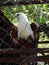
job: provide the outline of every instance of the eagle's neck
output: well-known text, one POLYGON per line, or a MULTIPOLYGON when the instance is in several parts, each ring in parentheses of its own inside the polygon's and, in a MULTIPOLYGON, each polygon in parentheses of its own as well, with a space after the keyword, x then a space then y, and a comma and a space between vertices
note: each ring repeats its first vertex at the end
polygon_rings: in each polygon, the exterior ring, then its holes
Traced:
POLYGON ((23 17, 19 19, 19 22, 22 23, 28 23, 28 21, 27 17, 23 17))

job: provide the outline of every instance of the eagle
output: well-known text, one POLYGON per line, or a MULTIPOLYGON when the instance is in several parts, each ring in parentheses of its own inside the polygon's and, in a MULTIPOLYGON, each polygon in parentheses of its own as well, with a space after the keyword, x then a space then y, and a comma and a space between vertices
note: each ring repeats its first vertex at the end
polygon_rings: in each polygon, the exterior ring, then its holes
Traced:
POLYGON ((31 36, 31 37, 34 41, 34 32, 31 27, 29 21, 27 17, 24 13, 20 12, 15 14, 15 18, 17 18, 18 22, 18 27, 17 25, 18 31, 18 38, 22 38, 26 40, 31 36))

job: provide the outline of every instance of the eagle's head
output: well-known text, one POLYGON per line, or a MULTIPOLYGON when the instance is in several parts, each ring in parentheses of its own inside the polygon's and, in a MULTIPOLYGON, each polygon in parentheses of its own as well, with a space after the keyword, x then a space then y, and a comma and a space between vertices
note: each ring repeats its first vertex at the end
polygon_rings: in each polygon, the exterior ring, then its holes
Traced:
POLYGON ((28 20, 26 15, 24 13, 20 12, 15 14, 15 18, 16 18, 20 21, 25 20, 23 21, 28 20))

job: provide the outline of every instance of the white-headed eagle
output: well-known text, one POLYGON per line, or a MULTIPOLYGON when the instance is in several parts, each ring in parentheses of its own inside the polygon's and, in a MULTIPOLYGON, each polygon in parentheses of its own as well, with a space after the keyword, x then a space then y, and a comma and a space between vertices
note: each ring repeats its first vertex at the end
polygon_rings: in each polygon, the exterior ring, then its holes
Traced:
POLYGON ((34 41, 34 32, 31 28, 29 21, 27 17, 24 13, 20 12, 18 13, 16 13, 15 16, 18 20, 18 27, 17 25, 18 31, 18 38, 20 38, 20 37, 26 40, 27 40, 30 35, 34 41))

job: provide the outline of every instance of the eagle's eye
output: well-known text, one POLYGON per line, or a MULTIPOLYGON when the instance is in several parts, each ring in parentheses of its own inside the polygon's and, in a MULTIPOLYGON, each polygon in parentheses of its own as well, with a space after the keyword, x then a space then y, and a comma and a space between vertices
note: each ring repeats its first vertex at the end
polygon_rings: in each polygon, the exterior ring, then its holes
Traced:
POLYGON ((16 13, 14 17, 17 17, 21 14, 18 13, 17 15, 16 13))
POLYGON ((17 14, 18 17, 20 14, 17 14))

